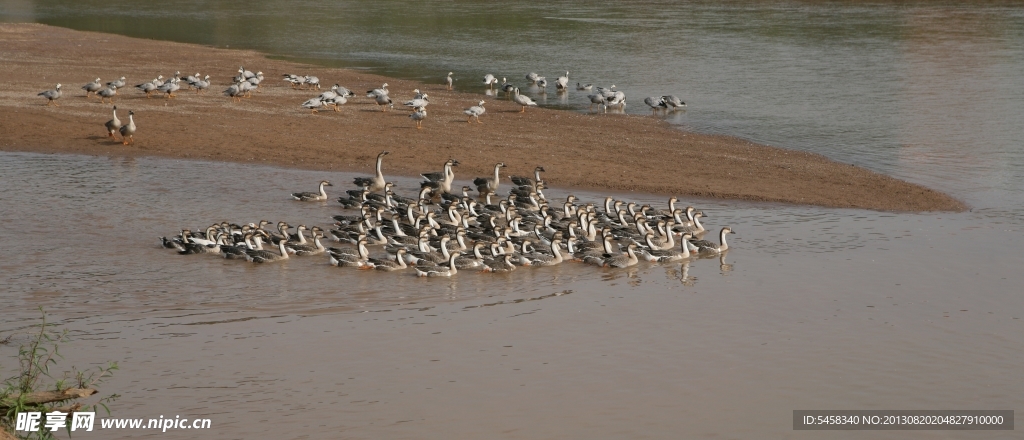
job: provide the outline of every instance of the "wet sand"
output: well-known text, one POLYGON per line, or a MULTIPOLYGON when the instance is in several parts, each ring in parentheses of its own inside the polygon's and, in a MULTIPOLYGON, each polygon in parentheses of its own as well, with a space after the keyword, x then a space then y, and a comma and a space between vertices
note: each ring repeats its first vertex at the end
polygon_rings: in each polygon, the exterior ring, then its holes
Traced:
MULTIPOLYGON (((448 157, 458 158, 457 179, 488 175, 495 161, 509 164, 503 173, 528 175, 536 164, 546 167, 545 179, 553 186, 778 202, 895 211, 965 210, 965 204, 943 193, 813 154, 755 144, 738 138, 683 132, 656 118, 636 115, 594 114, 533 108, 521 114, 517 105, 500 97, 484 96, 473 78, 462 78, 457 84, 470 92, 448 91, 440 84, 445 72, 438 72, 437 85, 379 76, 354 70, 334 69, 267 58, 261 53, 141 39, 33 24, 0 24, 0 74, 6 79, 0 87, 0 149, 7 151, 57 152, 117 156, 156 156, 261 163, 314 170, 361 171, 372 173, 373 159, 381 149, 393 152, 385 161, 384 174, 408 175, 437 170, 448 157), (110 105, 86 96, 80 87, 98 76, 105 82, 126 75, 128 87, 119 91, 114 101, 124 122, 129 109, 136 113, 136 145, 126 147, 107 138, 102 125, 110 118, 110 105), (315 116, 298 105, 318 92, 294 90, 280 79, 282 73, 317 75, 325 87, 337 83, 358 92, 339 112, 323 111, 315 116), (176 71, 209 74, 214 85, 203 95, 181 89, 175 99, 158 96, 149 99, 131 86, 176 71), (266 74, 262 92, 236 103, 221 94, 240 65, 266 74), (429 115, 422 130, 417 130, 400 103, 411 98, 414 87, 430 94, 429 115), (360 93, 387 81, 397 109, 383 113, 360 93), (60 82, 64 85, 60 107, 48 107, 38 93, 60 82), (481 100, 487 101, 483 124, 467 124, 463 110, 481 100)), ((632 105, 639 105, 641 97, 631 97, 632 105)))

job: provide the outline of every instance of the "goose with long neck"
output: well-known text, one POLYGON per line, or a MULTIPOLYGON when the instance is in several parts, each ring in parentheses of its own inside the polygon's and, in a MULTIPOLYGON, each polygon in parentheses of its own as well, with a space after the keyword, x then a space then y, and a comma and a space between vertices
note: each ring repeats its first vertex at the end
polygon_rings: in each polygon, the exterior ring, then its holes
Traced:
POLYGON ((542 166, 537 166, 534 171, 534 179, 531 180, 530 178, 521 176, 510 176, 510 180, 516 185, 520 187, 528 187, 532 190, 536 191, 536 185, 541 182, 541 178, 540 173, 545 171, 542 166))
POLYGON ((602 266, 607 267, 623 268, 635 265, 638 263, 639 259, 635 252, 637 246, 635 242, 629 244, 623 254, 610 257, 604 259, 602 266))
POLYGON ((478 105, 470 107, 463 111, 468 116, 467 123, 471 123, 474 118, 479 123, 481 123, 479 116, 485 113, 486 110, 484 106, 486 102, 481 100, 478 105))
POLYGON ((368 262, 369 254, 366 245, 367 243, 365 239, 360 239, 356 245, 356 254, 349 251, 345 251, 334 248, 328 250, 330 264, 337 267, 356 267, 362 269, 372 269, 368 262))
POLYGON ((134 144, 134 140, 133 135, 138 131, 133 118, 134 112, 129 110, 129 123, 121 126, 119 132, 122 137, 122 141, 123 145, 134 144))
POLYGON ((502 161, 494 165, 494 173, 493 178, 478 177, 474 181, 474 183, 477 187, 478 192, 482 195, 489 194, 496 194, 500 183, 499 170, 506 166, 502 161))
POLYGON ((447 267, 439 266, 435 266, 427 268, 415 267, 418 277, 450 277, 457 274, 458 270, 455 260, 461 255, 458 251, 450 254, 447 267))
POLYGON ((447 90, 452 90, 453 88, 453 77, 452 79, 453 72, 449 72, 447 76, 445 81, 447 90))
POLYGON ((698 252, 707 253, 720 253, 728 250, 728 244, 726 241, 726 235, 735 232, 728 227, 723 227, 720 231, 719 237, 720 239, 720 243, 716 244, 707 240, 699 240, 690 242, 698 248, 698 252))
POLYGON ((327 195, 325 190, 325 186, 333 186, 330 182, 326 180, 322 180, 319 185, 319 192, 298 192, 292 194, 293 199, 301 201, 322 201, 327 200, 327 195))
POLYGON ((118 132, 121 126, 121 122, 116 113, 117 107, 113 105, 113 109, 112 111, 113 115, 112 119, 105 123, 105 127, 110 138, 114 138, 118 132))
POLYGON ((678 261, 690 258, 693 256, 686 242, 692 238, 691 233, 684 233, 678 250, 644 250, 641 254, 644 259, 651 262, 669 262, 678 261))
POLYGON ((301 256, 317 255, 325 252, 326 248, 322 244, 320 240, 323 236, 323 234, 318 227, 314 227, 312 236, 313 238, 313 244, 292 244, 286 245, 286 249, 291 253, 301 256))
POLYGON ((533 266, 552 266, 560 264, 563 262, 563 257, 561 254, 561 240, 555 239, 551 241, 550 247, 551 255, 535 253, 527 256, 533 266))
POLYGON ((537 103, 527 96, 521 94, 519 88, 513 88, 512 100, 522 107, 520 112, 525 112, 527 106, 537 106, 537 103))
POLYGON ((367 262, 372 265, 375 270, 386 271, 393 271, 405 269, 409 267, 404 260, 404 256, 407 251, 403 248, 396 249, 395 258, 382 259, 370 258, 367 262))
POLYGON ((387 182, 386 182, 382 173, 382 161, 384 156, 389 154, 389 151, 383 151, 377 155, 375 170, 375 176, 371 178, 369 177, 358 177, 354 179, 354 185, 367 188, 369 191, 378 192, 384 189, 387 182))
POLYGON ((248 261, 254 263, 262 263, 279 261, 288 259, 289 255, 286 247, 287 239, 278 241, 279 253, 275 253, 267 250, 258 250, 254 249, 246 252, 248 261))

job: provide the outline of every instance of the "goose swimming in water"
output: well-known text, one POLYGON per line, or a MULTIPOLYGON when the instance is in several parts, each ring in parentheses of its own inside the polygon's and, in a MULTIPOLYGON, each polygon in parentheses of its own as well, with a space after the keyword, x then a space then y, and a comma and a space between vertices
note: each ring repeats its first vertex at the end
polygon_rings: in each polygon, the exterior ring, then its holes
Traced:
POLYGON ((334 186, 327 180, 322 180, 319 185, 319 192, 298 192, 292 194, 293 199, 300 201, 322 201, 327 200, 327 195, 325 191, 325 186, 334 186))
POLYGON ((134 112, 129 110, 129 123, 121 126, 119 132, 122 137, 122 141, 123 145, 129 145, 129 143, 134 144, 133 136, 135 133, 137 128, 134 122, 133 116, 134 112))
POLYGON ((86 91, 86 96, 87 98, 92 94, 97 92, 103 88, 103 83, 102 85, 101 80, 98 76, 95 80, 82 86, 81 88, 86 91))
POLYGON ((41 96, 45 97, 48 101, 46 105, 54 104, 56 106, 60 106, 54 102, 62 96, 61 88, 62 86, 59 82, 53 90, 49 90, 38 93, 37 96, 41 96))
POLYGON ((240 84, 233 84, 227 89, 222 93, 226 96, 231 97, 234 102, 240 102, 244 92, 241 88, 240 84))
POLYGON ((382 173, 382 161, 384 156, 389 154, 389 151, 383 151, 377 155, 375 169, 375 177, 356 177, 353 182, 356 186, 367 188, 370 192, 378 192, 384 189, 386 185, 386 182, 382 173))
POLYGON ((105 127, 110 138, 114 138, 116 133, 118 133, 121 126, 121 122, 116 115, 116 111, 117 107, 113 105, 113 118, 105 123, 105 127))
POLYGON ((404 257, 407 251, 405 248, 398 248, 395 254, 395 258, 383 259, 369 258, 368 262, 375 270, 386 271, 393 271, 405 269, 409 267, 406 263, 404 257))
POLYGON ((720 243, 716 244, 707 240, 699 240, 690 242, 698 248, 698 252, 705 253, 720 253, 728 250, 728 245, 726 241, 726 234, 735 232, 728 227, 723 227, 720 231, 720 243))
POLYGON ((521 112, 525 112, 527 106, 537 106, 537 103, 533 101, 530 97, 520 94, 519 88, 514 88, 512 99, 518 104, 522 107, 521 112))
POLYGON ((477 106, 473 106, 468 108, 464 110, 464 113, 469 116, 467 123, 471 122, 475 118, 478 123, 481 123, 479 116, 485 113, 485 107, 484 109, 485 101, 480 100, 477 106))
POLYGON ((425 268, 415 267, 418 277, 450 277, 456 275, 458 270, 455 260, 462 254, 459 252, 454 252, 450 254, 447 267, 441 266, 433 266, 425 268))

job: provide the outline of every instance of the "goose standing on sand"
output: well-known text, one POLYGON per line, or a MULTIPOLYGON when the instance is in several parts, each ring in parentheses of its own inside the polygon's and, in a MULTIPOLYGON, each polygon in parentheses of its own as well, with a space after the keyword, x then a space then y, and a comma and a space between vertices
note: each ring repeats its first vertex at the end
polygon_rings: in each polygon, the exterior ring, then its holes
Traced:
POLYGON ((486 74, 484 77, 483 82, 484 85, 488 86, 489 89, 493 89, 493 86, 498 82, 494 75, 490 74, 486 74))
POLYGON ((174 92, 180 89, 180 84, 179 86, 180 79, 176 78, 173 78, 158 88, 158 90, 167 94, 168 99, 175 97, 174 92))
POLYGON ((527 106, 537 106, 537 103, 533 101, 530 97, 520 94, 519 88, 514 88, 512 99, 518 104, 522 107, 521 112, 525 112, 527 106))
POLYGON ((557 78, 555 82, 556 89, 559 91, 566 91, 568 86, 569 80, 569 71, 566 71, 565 75, 557 78))
POLYGON ((453 88, 453 77, 452 79, 453 72, 449 72, 447 76, 445 81, 446 83, 447 90, 452 90, 453 88))
POLYGON ((139 90, 145 93, 147 98, 150 98, 152 93, 157 90, 157 84, 159 81, 159 77, 148 82, 142 83, 134 86, 139 90))
POLYGON ((311 114, 315 114, 318 113, 318 109, 324 105, 324 103, 320 97, 315 97, 308 100, 301 104, 302 107, 311 110, 311 114))
POLYGON ((108 133, 108 137, 114 138, 116 133, 118 133, 121 126, 121 122, 117 116, 116 111, 117 107, 113 105, 113 118, 105 123, 105 127, 108 133))
POLYGON ((122 76, 120 79, 106 83, 107 86, 109 87, 124 88, 126 84, 126 77, 122 76))
POLYGON ((100 77, 97 77, 94 81, 86 84, 81 87, 82 89, 86 91, 86 96, 87 98, 92 94, 97 92, 103 88, 100 77))
POLYGON ((319 192, 301 192, 293 193, 292 196, 295 200, 304 201, 320 201, 327 200, 327 195, 325 191, 325 186, 334 186, 327 180, 322 180, 319 185, 319 192))
POLYGON ((388 87, 388 83, 384 83, 380 88, 374 89, 367 91, 367 98, 374 98, 380 95, 389 95, 388 87))
POLYGON ((356 177, 353 182, 357 186, 366 188, 372 192, 378 192, 383 190, 386 186, 386 182, 382 173, 382 161, 384 156, 389 154, 389 151, 383 151, 377 155, 375 169, 375 177, 356 177))
POLYGON ((129 110, 129 123, 121 126, 119 132, 122 137, 122 141, 123 145, 129 145, 129 143, 133 144, 134 142, 133 136, 136 131, 136 126, 133 118, 134 112, 129 110))
POLYGON ((686 107, 686 104, 679 98, 674 95, 663 95, 662 98, 668 107, 674 110, 680 109, 686 107))
POLYGON ((414 111, 419 108, 425 108, 430 103, 429 98, 427 94, 421 93, 415 98, 411 100, 404 102, 403 106, 404 105, 413 109, 414 111))
POLYGON ((241 98, 244 93, 241 88, 239 84, 234 84, 222 92, 224 95, 232 98, 233 101, 237 102, 241 102, 241 98))
POLYGON ((347 95, 338 94, 334 97, 329 99, 322 99, 323 105, 328 106, 333 108, 335 112, 340 112, 340 105, 343 105, 347 103, 347 95))
POLYGON ((103 89, 96 92, 96 95, 100 97, 101 103, 104 103, 104 99, 109 99, 111 104, 112 104, 114 96, 116 95, 117 87, 113 86, 108 87, 103 89))
POLYGON ((197 94, 209 88, 211 84, 209 80, 209 75, 205 75, 204 79, 199 79, 190 85, 195 88, 197 94))
POLYGON ((388 107, 393 107, 393 103, 388 94, 377 94, 372 96, 378 106, 380 106, 382 112, 386 112, 388 107))
POLYGON ((473 183, 477 186, 477 190, 482 198, 488 194, 496 194, 500 182, 499 173, 500 168, 507 166, 503 162, 499 162, 494 167, 494 174, 493 178, 489 177, 479 177, 475 179, 473 183))
POLYGON ((701 240, 691 241, 690 243, 694 245, 698 248, 698 252, 705 253, 720 253, 728 250, 728 245, 726 241, 726 234, 735 232, 728 227, 723 227, 720 231, 720 243, 716 244, 707 240, 701 240))
POLYGON ((427 112, 425 107, 417 107, 414 112, 409 115, 409 116, 415 123, 417 129, 421 129, 423 120, 427 118, 427 112))
POLYGON ((37 96, 41 96, 45 97, 48 101, 46 105, 54 104, 56 106, 60 106, 54 102, 62 96, 61 88, 62 86, 59 82, 53 90, 49 90, 38 93, 37 96))
POLYGON ((478 123, 481 123, 479 116, 485 113, 485 101, 481 100, 477 106, 473 106, 469 108, 464 110, 464 113, 468 115, 467 123, 471 122, 475 118, 478 123))

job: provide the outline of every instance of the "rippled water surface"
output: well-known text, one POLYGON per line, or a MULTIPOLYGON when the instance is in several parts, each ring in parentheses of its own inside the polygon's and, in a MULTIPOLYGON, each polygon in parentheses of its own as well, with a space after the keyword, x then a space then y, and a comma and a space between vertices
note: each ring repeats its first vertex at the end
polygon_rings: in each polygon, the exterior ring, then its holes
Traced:
MULTIPOLYGON (((13 334, 12 344, 0 345, 0 364, 7 369, 42 307, 77 340, 61 349, 68 361, 80 367, 116 359, 122 368, 102 390, 125 396, 113 405, 114 416, 147 418, 171 415, 212 418, 213 431, 102 431, 80 435, 87 438, 305 438, 564 438, 755 438, 791 436, 791 410, 827 408, 901 409, 914 408, 1016 409, 1024 402, 1019 370, 1024 354, 1019 348, 1024 306, 1020 293, 1021 222, 982 213, 912 215, 700 200, 684 200, 702 207, 712 228, 728 224, 738 231, 726 256, 686 264, 642 265, 628 270, 603 270, 571 263, 495 276, 469 272, 450 279, 418 279, 410 273, 377 273, 330 267, 322 256, 258 266, 211 256, 180 256, 159 246, 156 237, 218 221, 247 222, 261 219, 326 226, 342 209, 335 203, 299 203, 287 197, 323 178, 346 183, 353 175, 190 161, 0 153, 0 220, 5 226, 0 282, 3 287, 0 339, 13 334)), ((928 432, 876 432, 872 438, 936 438, 928 432)), ((616 193, 621 198, 663 205, 661 197, 616 193)), ((399 193, 413 192, 417 182, 398 178, 399 193)), ((583 200, 600 202, 600 195, 576 191, 583 200)), ((822 438, 862 438, 833 431, 822 438)), ((974 433, 979 438, 1006 438, 992 433, 974 433)), ((567 192, 556 188, 548 196, 562 198, 567 192)))
POLYGON ((627 94, 627 112, 648 113, 643 97, 676 94, 689 104, 688 109, 664 117, 686 129, 739 136, 760 142, 818 153, 952 193, 977 208, 1010 209, 1019 217, 1024 200, 1024 125, 1019 122, 1024 109, 1024 7, 1019 2, 883 1, 694 1, 501 2, 391 1, 372 2, 303 0, 246 2, 85 0, 11 1, 0 6, 0 20, 35 21, 74 28, 213 45, 250 48, 315 63, 370 69, 390 75, 440 82, 447 71, 455 71, 458 89, 484 91, 481 77, 486 73, 508 78, 546 106, 586 109, 586 92, 557 93, 526 86, 525 73, 535 71, 552 81, 568 69, 571 84, 616 85, 627 94))

